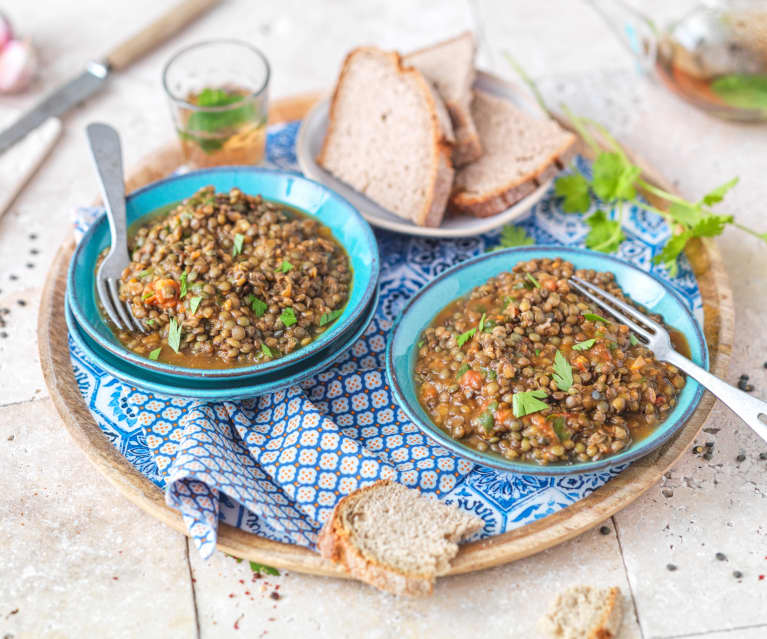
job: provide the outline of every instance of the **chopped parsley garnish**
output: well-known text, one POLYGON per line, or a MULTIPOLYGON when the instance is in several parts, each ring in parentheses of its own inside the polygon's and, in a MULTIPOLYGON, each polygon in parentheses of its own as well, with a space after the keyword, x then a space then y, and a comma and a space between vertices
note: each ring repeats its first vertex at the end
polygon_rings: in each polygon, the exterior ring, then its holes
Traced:
POLYGON ((273 567, 252 561, 248 562, 253 573, 259 573, 266 574, 274 576, 279 576, 280 574, 279 570, 273 567))
POLYGON ((513 393, 512 404, 513 415, 518 418, 546 409, 548 405, 540 399, 547 397, 547 392, 540 390, 513 393))
POLYGON ((144 322, 149 326, 154 326, 155 322, 156 321, 152 318, 149 319, 144 322))
POLYGON ((196 313, 197 310, 203 298, 202 296, 196 296, 191 298, 190 303, 190 310, 192 314, 196 313))
POLYGON ((342 313, 342 309, 337 309, 324 314, 321 316, 319 325, 324 326, 338 318, 342 313))
POLYGON ((456 373, 456 379, 460 379, 470 368, 468 364, 464 363, 458 370, 456 373))
POLYGON ((275 272, 287 273, 289 271, 293 268, 293 265, 289 262, 287 260, 283 260, 279 266, 275 270, 275 272))
POLYGON ((608 325, 612 322, 599 315, 592 313, 584 313, 583 316, 585 319, 594 322, 601 322, 608 325))
POLYGON ((571 366, 560 350, 557 350, 555 355, 553 379, 559 389, 566 392, 570 389, 573 383, 573 376, 571 366))
POLYGON ((418 349, 422 348, 424 344, 424 340, 419 340, 417 343, 417 347, 418 349))
POLYGON ((565 419, 561 416, 556 416, 552 421, 552 426, 555 433, 561 444, 565 441, 570 438, 570 435, 566 428, 565 423, 565 419))
POLYGON ((477 420, 479 424, 483 429, 487 433, 491 432, 494 427, 494 418, 489 410, 484 410, 479 416, 478 414, 477 420))
POLYGON ((539 282, 532 274, 528 273, 526 275, 526 279, 533 287, 537 288, 541 288, 541 284, 539 282))
POLYGON ((262 343, 261 348, 261 352, 267 357, 272 358, 273 356, 272 352, 271 351, 268 346, 264 343, 262 343))
POLYGON ((234 237, 233 242, 233 246, 232 255, 236 257, 242 253, 243 244, 245 237, 241 234, 237 233, 234 237))
POLYGON ((138 275, 140 279, 144 279, 148 277, 153 274, 154 268, 155 267, 150 267, 146 269, 141 271, 138 275))
POLYGON ((282 312, 279 318, 285 327, 289 327, 296 323, 297 321, 294 311, 291 307, 286 307, 282 312))
POLYGON ((640 341, 635 337, 636 336, 632 333, 629 334, 629 339, 630 343, 632 346, 636 346, 640 344, 640 341))
POLYGON ((168 345, 177 353, 179 352, 182 330, 180 326, 175 318, 171 318, 169 322, 168 331, 168 345))
POLYGON ((537 348, 534 351, 536 356, 539 356, 541 352, 541 349, 537 348))
POLYGON ((187 280, 188 276, 186 268, 181 275, 180 280, 180 294, 179 298, 181 299, 185 297, 187 293, 187 280))
POLYGON ((162 347, 159 347, 149 353, 149 359, 152 360, 158 360, 160 353, 161 355, 162 347))
POLYGON ((504 304, 504 310, 512 303, 514 302, 514 298, 511 298, 513 297, 506 295, 503 300, 504 304))
POLYGON ((267 304, 253 295, 254 294, 249 294, 246 299, 250 305, 251 309, 256 316, 257 317, 262 317, 265 313, 268 308, 267 304))
POLYGON ((477 330, 476 326, 475 328, 470 329, 463 333, 459 335, 456 339, 457 345, 461 347, 470 339, 473 337, 477 330))
POLYGON ((593 338, 576 343, 572 348, 576 351, 585 351, 590 349, 594 345, 596 340, 593 338))
POLYGON ((481 317, 479 322, 478 329, 481 333, 484 330, 486 314, 484 312, 481 317))

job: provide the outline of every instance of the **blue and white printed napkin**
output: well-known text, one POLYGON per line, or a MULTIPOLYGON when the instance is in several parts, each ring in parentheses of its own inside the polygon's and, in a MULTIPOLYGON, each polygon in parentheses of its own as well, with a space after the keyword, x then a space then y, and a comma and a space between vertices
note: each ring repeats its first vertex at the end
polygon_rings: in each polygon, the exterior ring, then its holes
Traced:
MULTIPOLYGON (((510 474, 475 465, 456 456, 423 435, 395 404, 385 378, 384 353, 388 329, 406 300, 434 276, 497 243, 499 232, 458 240, 433 240, 376 231, 382 259, 381 296, 375 317, 366 333, 327 370, 287 390, 243 401, 205 402, 150 394, 123 384, 100 369, 70 342, 73 367, 80 390, 102 430, 135 467, 165 490, 167 504, 179 510, 203 558, 215 551, 218 522, 222 520, 268 538, 313 548, 319 530, 341 498, 379 479, 390 478, 476 513, 486 522, 479 538, 500 534, 550 514, 583 498, 623 468, 578 476, 544 477, 510 474)), ((588 229, 578 216, 563 214, 551 191, 520 224, 539 244, 581 245, 588 229)), ((668 279, 651 261, 668 236, 668 230, 658 216, 636 208, 631 210, 627 241, 621 246, 620 257, 668 279)), ((298 122, 270 127, 266 157, 273 166, 296 171, 294 147, 298 122)), ((700 311, 700 296, 689 266, 683 262, 678 276, 670 282, 694 310, 700 311)), ((81 208, 76 219, 76 232, 82 233, 98 211, 81 208)))

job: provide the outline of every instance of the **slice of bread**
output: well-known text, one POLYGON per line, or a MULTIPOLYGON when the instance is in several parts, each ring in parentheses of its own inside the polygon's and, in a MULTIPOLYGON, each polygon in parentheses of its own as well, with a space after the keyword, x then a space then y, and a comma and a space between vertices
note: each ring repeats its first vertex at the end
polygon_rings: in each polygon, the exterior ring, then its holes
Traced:
POLYGON ((396 594, 425 595, 432 593, 435 578, 448 570, 450 561, 458 551, 458 541, 481 529, 482 521, 471 514, 422 495, 417 491, 388 480, 382 480, 342 498, 319 535, 318 548, 323 557, 342 564, 351 575, 382 590, 396 594))
POLYGON ((623 614, 622 597, 618 587, 598 589, 587 586, 574 586, 558 595, 550 610, 540 621, 540 629, 558 639, 616 639, 620 628, 623 614))
POLYGON ((434 84, 445 102, 451 118, 456 140, 452 153, 453 166, 461 166, 477 159, 482 153, 480 139, 471 114, 472 88, 475 76, 474 60, 476 47, 473 34, 468 31, 455 37, 409 54, 403 57, 403 63, 416 67, 434 84))
POLYGON ((328 130, 317 162, 331 173, 388 210, 421 226, 439 226, 444 214, 454 175, 450 158, 453 136, 448 114, 435 90, 418 70, 403 66, 400 56, 394 52, 385 52, 369 46, 353 50, 345 59, 331 102, 328 130))
POLYGON ((450 203, 452 209, 481 217, 486 217, 503 211, 533 191, 541 184, 550 179, 567 160, 576 141, 575 135, 564 130, 555 121, 538 119, 522 111, 506 99, 497 97, 485 92, 476 91, 472 107, 472 113, 478 128, 483 148, 483 157, 457 171, 450 203))

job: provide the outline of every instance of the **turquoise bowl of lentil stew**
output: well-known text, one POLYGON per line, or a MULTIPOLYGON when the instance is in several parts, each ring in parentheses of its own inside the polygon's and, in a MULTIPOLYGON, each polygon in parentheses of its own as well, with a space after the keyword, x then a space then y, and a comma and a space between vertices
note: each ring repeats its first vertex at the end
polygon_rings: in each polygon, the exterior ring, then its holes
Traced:
POLYGON ((563 475, 589 472, 629 462, 650 453, 672 437, 692 414, 702 397, 702 387, 666 363, 658 362, 626 327, 578 296, 564 283, 573 272, 630 301, 665 323, 678 350, 703 367, 708 367, 708 354, 702 330, 682 298, 659 278, 615 257, 577 248, 537 246, 508 249, 482 255, 450 268, 427 284, 409 301, 391 329, 386 352, 387 377, 400 407, 425 433, 455 453, 477 463, 523 474, 563 475))
MULTIPOLYGON (((100 257, 111 242, 105 215, 100 216, 89 229, 75 250, 68 273, 67 300, 77 323, 92 341, 113 355, 149 371, 173 377, 195 378, 204 380, 233 379, 273 373, 312 356, 342 338, 367 309, 377 289, 379 266, 378 248, 370 226, 348 202, 324 186, 290 172, 253 167, 217 167, 170 177, 139 189, 127 197, 127 219, 134 244, 130 269, 137 269, 136 254, 143 244, 135 244, 138 233, 143 233, 142 241, 161 247, 147 271, 151 272, 163 255, 165 241, 169 250, 185 242, 191 231, 176 239, 167 232, 146 234, 170 213, 177 219, 207 220, 203 204, 225 207, 209 216, 224 222, 231 238, 219 231, 216 238, 203 238, 215 244, 215 259, 228 258, 215 272, 221 271, 221 278, 211 296, 192 287, 205 281, 186 281, 191 267, 177 266, 178 272, 159 282, 173 285, 178 305, 172 308, 182 310, 178 322, 160 306, 145 323, 162 322, 161 330, 153 331, 154 326, 146 326, 149 340, 160 341, 143 346, 141 334, 122 335, 105 317, 98 302, 95 286, 95 271, 100 257), (299 233, 303 244, 312 245, 315 257, 323 251, 338 253, 342 271, 337 278, 340 295, 313 295, 323 307, 316 311, 316 321, 304 323, 303 318, 314 310, 308 302, 294 301, 304 292, 298 278, 299 267, 312 266, 290 258, 267 262, 274 255, 258 253, 263 245, 271 250, 277 228, 277 243, 294 238, 288 233, 299 233), (276 306, 279 300, 270 300, 267 309, 254 294, 253 272, 276 286, 281 282, 295 297, 289 303, 293 326, 283 326, 286 311, 276 306), (188 345, 198 347, 196 342, 171 343, 172 328, 180 328, 181 340, 206 326, 212 327, 214 319, 221 336, 199 335, 209 341, 207 357, 188 364, 180 356, 188 345), (246 261, 240 284, 231 279, 232 259, 239 263, 252 247, 254 268, 246 261), (270 319, 277 330, 267 342, 262 329, 254 329, 256 322, 270 319), (234 233, 247 215, 256 233, 234 233), (287 348, 282 333, 300 332, 305 339, 301 342, 292 337, 287 348), (224 340, 242 347, 232 359, 226 360, 230 347, 224 340), (196 202, 207 187, 212 187, 208 202, 196 202), (188 214, 177 207, 191 201, 188 214), (233 341, 235 331, 241 332, 246 339, 233 341), (224 361, 215 361, 218 352, 224 353, 224 361), (335 306, 325 306, 325 298, 331 299, 335 306), (261 229, 263 218, 272 226, 261 229), (205 313, 214 317, 197 321, 205 313), (137 340, 126 344, 126 337, 137 340), (241 326, 252 320, 253 326, 241 326), (197 308, 189 308, 196 300, 197 308)), ((219 264, 208 257, 206 267, 212 271, 219 264)), ((127 285, 140 278, 121 281, 121 296, 127 285)), ((138 292, 135 301, 147 297, 138 292)))

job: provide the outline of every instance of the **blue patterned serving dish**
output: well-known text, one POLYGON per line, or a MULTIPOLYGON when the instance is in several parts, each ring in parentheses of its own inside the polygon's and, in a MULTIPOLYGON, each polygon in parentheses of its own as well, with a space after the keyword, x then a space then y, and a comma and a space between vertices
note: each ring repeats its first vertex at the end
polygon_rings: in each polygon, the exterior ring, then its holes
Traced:
POLYGON ((560 475, 586 473, 632 461, 655 450, 675 434, 695 410, 704 390, 693 380, 688 378, 672 414, 649 435, 617 454, 598 461, 590 462, 541 466, 508 460, 492 452, 481 452, 454 439, 431 421, 418 400, 413 375, 419 336, 443 307, 499 273, 510 270, 517 262, 546 257, 558 257, 571 262, 578 268, 613 272, 622 289, 636 301, 652 312, 661 314, 667 324, 682 332, 689 344, 692 361, 704 367, 708 367, 708 353, 703 333, 687 305, 675 291, 661 280, 631 264, 614 257, 583 249, 558 246, 530 246, 497 251, 475 257, 450 268, 433 279, 411 298, 396 321, 387 343, 386 364, 387 376, 395 398, 408 417, 427 434, 455 453, 475 462, 503 470, 526 474, 560 475))
POLYGON ((231 369, 192 369, 150 360, 125 348, 109 328, 98 307, 95 286, 95 266, 100 252, 109 245, 109 232, 105 215, 101 215, 90 227, 76 248, 69 267, 67 285, 67 303, 78 326, 93 342, 113 356, 151 373, 178 378, 180 387, 194 379, 209 382, 218 379, 233 380, 280 371, 317 355, 330 345, 340 340, 345 342, 351 328, 364 316, 376 294, 380 265, 378 247, 370 226, 348 202, 326 187, 291 172, 254 167, 219 167, 173 176, 150 184, 129 195, 127 199, 128 225, 134 223, 144 215, 190 196, 203 186, 212 185, 220 192, 236 187, 250 195, 261 194, 264 198, 299 209, 327 226, 348 254, 353 273, 350 297, 340 317, 313 342, 281 358, 260 364, 231 369))
POLYGON ((145 370, 121 359, 101 347, 80 329, 74 318, 70 305, 66 304, 66 320, 70 336, 75 346, 85 354, 90 362, 122 381, 143 390, 164 395, 209 401, 240 400, 278 391, 299 383, 325 369, 353 345, 366 331, 374 317, 379 299, 377 292, 362 314, 337 341, 320 350, 313 355, 275 372, 233 380, 202 380, 191 378, 179 378, 145 370))

